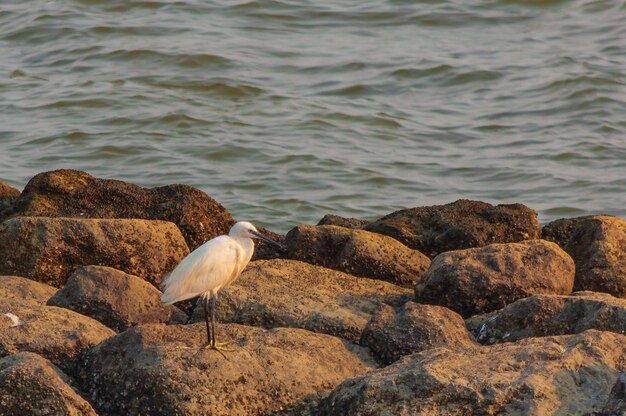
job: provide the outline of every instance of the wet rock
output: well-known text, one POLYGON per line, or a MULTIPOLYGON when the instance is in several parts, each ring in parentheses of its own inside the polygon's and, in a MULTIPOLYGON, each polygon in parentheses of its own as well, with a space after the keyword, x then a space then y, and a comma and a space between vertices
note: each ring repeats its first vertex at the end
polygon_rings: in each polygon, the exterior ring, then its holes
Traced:
POLYGON ((327 225, 331 225, 343 227, 351 229, 359 229, 364 227, 370 223, 370 221, 353 218, 347 218, 332 214, 327 214, 318 222, 317 226, 327 225))
POLYGON ((177 225, 192 251, 206 241, 219 235, 227 233, 235 221, 222 205, 199 190, 187 185, 170 185, 148 189, 117 180, 95 178, 85 172, 65 169, 41 173, 33 177, 26 186, 12 212, 14 215, 27 216, 74 217, 87 218, 128 218, 169 221, 177 225))
POLYGON ((484 247, 443 253, 435 258, 426 276, 415 288, 417 302, 443 305, 466 317, 476 314, 497 310, 519 299, 536 294, 569 294, 572 289, 574 277, 574 264, 571 258, 556 244, 542 240, 533 240, 519 243, 495 244, 484 247))
POLYGON ((112 268, 101 266, 86 266, 79 269, 71 275, 64 287, 60 290, 48 301, 48 305, 66 308, 90 317, 117 331, 122 331, 138 324, 167 322, 171 321, 179 323, 185 323, 188 317, 176 307, 163 305, 160 300, 161 292, 152 285, 137 277, 112 268))
MULTIPOLYGON (((219 292, 216 317, 221 322, 232 322, 269 328, 280 327, 296 327, 338 336, 351 341, 358 341, 365 326, 380 304, 385 303, 396 305, 402 304, 412 296, 411 291, 383 281, 355 277, 341 272, 293 260, 253 261, 236 281, 219 292)), ((204 321, 203 305, 199 304, 194 311, 192 322, 204 321)))
POLYGON ((218 340, 228 342, 233 351, 226 351, 224 358, 219 352, 203 348, 206 343, 205 324, 177 325, 148 324, 130 329, 100 344, 83 355, 79 378, 82 386, 102 415, 171 415, 175 414, 196 415, 256 415, 273 413, 302 400, 310 400, 331 390, 346 378, 363 374, 371 369, 371 365, 352 353, 344 343, 336 338, 299 329, 285 328, 269 330, 232 324, 220 325, 218 329, 218 340))
POLYGON ((498 311, 469 318, 466 322, 467 326, 479 342, 486 344, 491 344, 497 342, 513 342, 524 338, 579 333, 589 329, 595 329, 626 334, 626 299, 616 298, 607 294, 591 292, 575 292, 569 296, 549 295, 536 295, 519 300, 498 311))
POLYGON ((12 299, 38 303, 39 304, 44 304, 56 293, 57 289, 51 286, 33 280, 18 276, 0 276, 0 299, 12 299))
POLYGON ((15 274, 60 287, 77 268, 84 265, 106 265, 138 276, 156 284, 163 275, 173 269, 188 253, 188 248, 177 227, 172 223, 161 221, 118 219, 87 219, 31 217, 15 217, 0 223, 0 256, 4 261, 0 262, 0 274, 15 274))
POLYGON ((626 372, 619 375, 617 380, 610 393, 607 403, 603 409, 599 414, 603 416, 622 416, 626 415, 626 372))
POLYGON ((521 204, 500 205, 494 206, 484 202, 468 200, 459 200, 446 205, 413 208, 397 211, 379 219, 366 226, 366 230, 388 235, 432 258, 442 252, 484 246, 488 244, 514 242, 539 238, 540 230, 536 212, 521 204))
POLYGON ((613 333, 590 330, 581 334, 542 338, 529 338, 516 343, 507 343, 467 350, 432 349, 406 357, 392 365, 372 372, 364 376, 344 382, 322 403, 319 414, 324 415, 448 415, 564 415, 585 414, 599 409, 605 404, 618 373, 625 370, 626 336, 613 333))
POLYGON ((544 227, 543 233, 547 238, 557 242, 571 255, 575 262, 576 268, 575 290, 585 290, 610 293, 619 297, 626 298, 626 221, 620 218, 608 216, 588 216, 569 219, 558 220, 549 224, 544 227))
POLYGON ((115 335, 115 332, 95 320, 67 309, 40 305, 34 302, 11 299, 0 299, 0 357, 26 351, 33 352, 43 356, 66 371, 72 366, 74 358, 83 350, 88 349, 109 337, 115 335), (12 321, 4 317, 4 313, 14 313, 23 323, 13 327, 12 321))
POLYGON ((73 388, 70 379, 58 368, 42 357, 36 354, 25 352, 0 359, 0 415, 56 415, 79 416, 96 415, 96 413, 88 402, 81 397, 73 388))
POLYGON ((422 279, 431 263, 430 259, 418 251, 409 248, 390 237, 362 230, 356 230, 335 226, 318 226, 298 225, 287 234, 286 243, 289 258, 341 271, 357 276, 388 281, 402 286, 411 287, 422 279))
POLYGON ((396 308, 383 304, 365 328, 361 337, 360 344, 369 348, 382 363, 391 364, 403 356, 433 348, 444 347, 451 349, 474 348, 478 346, 467 330, 462 317, 449 309, 439 306, 417 304, 413 302, 408 302, 396 308))
POLYGON ((0 222, 7 216, 9 211, 11 211, 18 198, 20 194, 20 191, 6 183, 0 180, 0 222))

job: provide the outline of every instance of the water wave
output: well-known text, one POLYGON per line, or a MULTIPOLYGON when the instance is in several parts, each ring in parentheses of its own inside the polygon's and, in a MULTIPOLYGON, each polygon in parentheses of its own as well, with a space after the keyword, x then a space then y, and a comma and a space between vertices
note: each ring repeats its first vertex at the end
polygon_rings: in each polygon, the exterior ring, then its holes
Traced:
POLYGON ((372 219, 404 207, 444 203, 460 198, 482 199, 492 203, 523 202, 539 211, 541 220, 599 212, 626 216, 626 123, 623 110, 626 104, 626 25, 626 3, 591 0, 521 0, 473 1, 301 2, 293 0, 251 0, 242 2, 132 1, 77 0, 69 3, 37 0, 30 2, 4 2, 0 8, 0 177, 19 188, 36 172, 62 167, 88 170, 95 175, 126 180, 148 187, 181 182, 199 187, 224 204, 238 218, 247 218, 272 229, 285 231, 297 222, 315 222, 327 212, 372 219))

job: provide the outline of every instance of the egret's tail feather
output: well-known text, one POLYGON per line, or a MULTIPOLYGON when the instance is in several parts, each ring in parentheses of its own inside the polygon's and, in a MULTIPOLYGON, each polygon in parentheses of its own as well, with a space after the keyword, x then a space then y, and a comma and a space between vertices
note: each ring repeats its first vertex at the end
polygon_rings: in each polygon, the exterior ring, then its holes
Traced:
POLYGON ((182 301, 196 297, 202 294, 200 293, 177 293, 174 291, 166 291, 161 297, 161 301, 166 305, 170 305, 177 302, 182 301))

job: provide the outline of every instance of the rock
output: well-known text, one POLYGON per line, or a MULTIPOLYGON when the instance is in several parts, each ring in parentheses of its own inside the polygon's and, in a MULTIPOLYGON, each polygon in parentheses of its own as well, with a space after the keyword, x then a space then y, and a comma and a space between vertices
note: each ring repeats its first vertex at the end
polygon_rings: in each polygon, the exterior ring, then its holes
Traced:
POLYGON ((478 346, 467 330, 462 317, 449 309, 439 306, 417 304, 409 301, 400 307, 394 308, 384 303, 364 329, 359 345, 368 347, 383 364, 391 364, 403 356, 433 348, 446 347, 450 349, 474 348, 478 346))
POLYGON ((232 324, 220 325, 217 340, 228 341, 233 351, 226 351, 224 358, 219 352, 205 348, 206 336, 204 324, 177 325, 150 324, 132 328, 100 344, 83 355, 78 378, 100 414, 107 415, 209 415, 251 415, 270 414, 299 401, 314 398, 331 390, 346 378, 363 374, 371 369, 371 365, 352 353, 344 343, 336 338, 299 329, 283 328, 269 330, 232 324))
POLYGON ((497 310, 519 299, 536 294, 569 294, 572 289, 574 277, 574 264, 571 258, 556 244, 542 240, 533 240, 519 243, 495 244, 484 247, 443 253, 435 258, 426 276, 415 288, 417 302, 443 305, 465 316, 497 310))
POLYGON ((409 248, 391 237, 362 230, 357 230, 334 226, 318 226, 298 225, 287 234, 286 243, 289 258, 345 272, 352 275, 388 281, 406 287, 411 287, 422 279, 431 263, 430 259, 418 251, 409 248))
POLYGON ((508 343, 468 350, 433 349, 408 356, 389 366, 343 383, 321 404, 319 415, 443 415, 582 415, 599 409, 605 404, 618 373, 625 370, 626 336, 613 333, 590 330, 581 334, 542 338, 529 338, 516 343, 508 343))
POLYGON ((359 229, 368 225, 370 221, 353 218, 347 218, 332 214, 327 214, 318 222, 317 226, 327 225, 331 225, 343 227, 353 229, 359 229))
POLYGON ((619 297, 626 298, 626 221, 620 218, 608 216, 587 216, 570 219, 558 220, 549 224, 544 227, 543 234, 548 238, 559 243, 572 257, 576 265, 576 275, 574 289, 609 293, 619 297))
POLYGON ((454 250, 485 246, 489 244, 515 242, 539 238, 540 230, 536 212, 521 204, 499 205, 495 206, 479 201, 459 200, 446 205, 413 208, 397 211, 379 219, 366 226, 366 230, 388 235, 432 258, 443 252, 454 250))
POLYGON ((565 218, 552 221, 542 227, 542 234, 541 238, 545 240, 557 243, 561 247, 565 249, 572 235, 572 231, 580 222, 593 217, 591 216, 582 216, 584 217, 565 218))
POLYGON ((150 189, 141 187, 118 180, 100 179, 80 171, 65 169, 41 173, 35 176, 29 181, 21 195, 12 213, 21 216, 77 217, 84 218, 128 218, 169 221, 177 224, 191 251, 210 239, 228 232, 234 221, 224 207, 201 191, 186 185, 169 185, 150 189))
POLYGON ((15 217, 0 223, 0 256, 4 261, 0 262, 0 274, 15 274, 60 287, 77 268, 84 265, 104 265, 116 268, 138 276, 156 284, 164 274, 172 270, 188 253, 188 248, 177 227, 170 222, 127 219, 92 219, 25 217, 15 217))
POLYGON ((0 200, 1 198, 12 197, 17 197, 20 195, 20 191, 17 189, 6 183, 7 182, 0 181, 0 200))
POLYGON ((603 416, 621 416, 626 415, 626 372, 622 372, 619 376, 609 395, 609 398, 606 405, 600 413, 603 416))
POLYGON ((11 211, 18 198, 20 194, 20 191, 4 182, 0 180, 0 222, 7 216, 9 211, 11 211))
MULTIPOLYGON (((220 322, 230 322, 271 328, 278 327, 296 327, 337 336, 356 342, 360 339, 362 331, 381 303, 396 305, 402 304, 411 297, 411 291, 383 281, 359 278, 337 271, 293 260, 253 261, 236 281, 219 292, 216 316, 220 322)), ((204 321, 203 305, 199 304, 194 311, 192 322, 204 321)))
POLYGON ((18 276, 0 276, 0 299, 12 299, 38 303, 39 304, 44 304, 56 293, 57 289, 51 286, 33 280, 18 276))
MULTIPOLYGON (((253 254, 252 260, 258 260, 279 258, 284 257, 285 253, 284 251, 262 240, 257 239, 255 242, 255 250, 253 254)), ((283 245, 285 241, 285 236, 271 231, 266 229, 262 227, 256 227, 258 231, 275 241, 283 245)))
POLYGON ((138 324, 168 322, 184 323, 188 320, 186 315, 176 307, 163 305, 160 300, 161 292, 152 285, 137 277, 112 268, 101 266, 86 266, 79 269, 71 275, 65 286, 61 289, 48 301, 48 305, 66 308, 90 317, 117 331, 122 331, 138 324))
POLYGON ((11 299, 0 299, 0 315, 6 313, 14 313, 23 323, 13 327, 10 320, 0 316, 0 357, 27 351, 34 352, 43 356, 66 371, 73 365, 73 359, 82 351, 88 349, 109 337, 115 335, 115 332, 95 320, 67 309, 40 305, 34 302, 11 299))
POLYGON ((595 329, 626 334, 626 299, 616 298, 607 294, 588 292, 576 292, 569 296, 549 295, 536 295, 519 300, 498 311, 469 318, 466 322, 467 326, 479 342, 487 344, 492 344, 496 342, 514 342, 523 338, 580 333, 589 329, 595 329))
POLYGON ((45 359, 36 354, 25 352, 0 359, 0 414, 5 415, 66 415, 78 416, 97 415, 89 403, 80 396, 73 388, 70 379, 55 366, 45 359))

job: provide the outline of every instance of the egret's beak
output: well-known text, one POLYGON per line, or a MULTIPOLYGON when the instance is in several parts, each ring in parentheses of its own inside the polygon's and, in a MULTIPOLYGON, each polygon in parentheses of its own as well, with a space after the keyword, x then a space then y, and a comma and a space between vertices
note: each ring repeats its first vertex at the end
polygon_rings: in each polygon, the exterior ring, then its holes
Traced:
POLYGON ((249 231, 253 236, 266 242, 277 247, 282 250, 286 250, 286 247, 283 245, 258 232, 254 231, 249 231))

